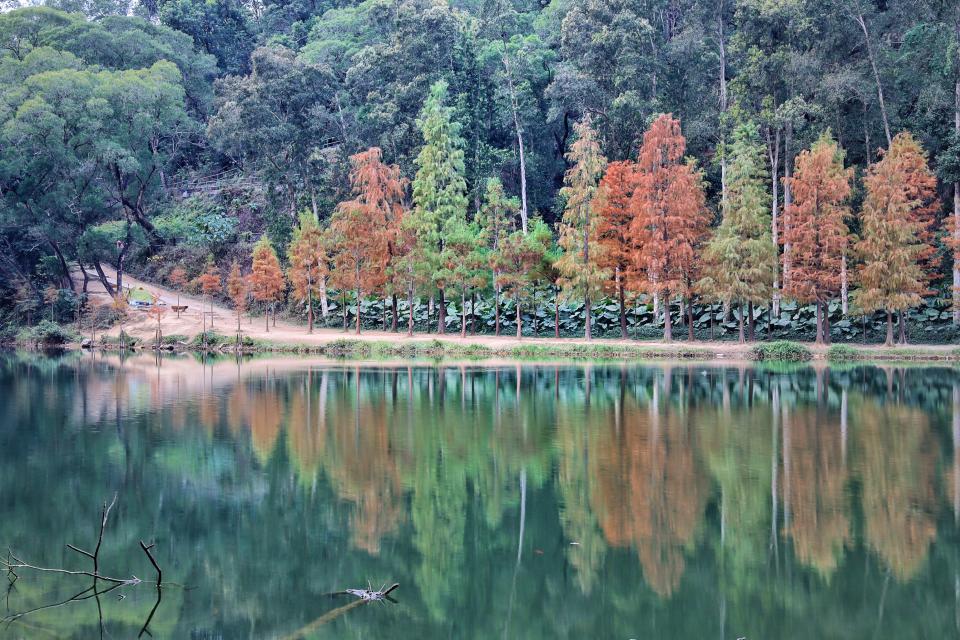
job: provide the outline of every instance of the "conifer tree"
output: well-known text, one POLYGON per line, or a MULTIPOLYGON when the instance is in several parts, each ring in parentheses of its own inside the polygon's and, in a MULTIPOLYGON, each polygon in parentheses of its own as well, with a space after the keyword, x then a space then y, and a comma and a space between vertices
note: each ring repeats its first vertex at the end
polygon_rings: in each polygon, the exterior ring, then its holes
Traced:
POLYGON ((306 304, 307 310, 308 333, 313 333, 314 321, 313 299, 328 272, 328 259, 326 253, 326 239, 312 213, 305 212, 300 215, 300 226, 295 231, 287 252, 290 265, 289 277, 295 297, 306 304))
POLYGON ((867 314, 883 309, 887 316, 886 346, 893 346, 893 316, 919 304, 927 288, 927 274, 924 267, 931 257, 930 245, 921 241, 921 237, 928 237, 929 226, 920 189, 917 188, 918 174, 917 152, 919 148, 908 134, 899 134, 892 142, 890 151, 884 154, 880 161, 871 166, 864 180, 866 194, 861 215, 861 232, 854 251, 862 261, 858 271, 859 289, 854 292, 854 299, 861 310, 867 314))
POLYGON ((620 161, 609 164, 599 186, 594 204, 594 209, 599 217, 599 240, 604 249, 600 262, 612 275, 612 281, 608 282, 618 300, 621 337, 627 338, 626 304, 625 295, 628 278, 637 279, 634 268, 637 250, 630 228, 635 211, 631 208, 631 199, 636 186, 636 165, 629 161, 620 161))
POLYGON ((357 302, 356 334, 361 332, 359 307, 363 294, 372 292, 386 282, 386 271, 390 255, 390 237, 396 219, 402 215, 404 186, 398 166, 382 163, 380 148, 372 148, 351 157, 352 170, 350 176, 354 199, 339 204, 331 220, 330 229, 335 247, 335 259, 339 282, 355 290, 357 302))
POLYGON ((590 118, 586 117, 574 126, 576 139, 566 157, 571 166, 564 175, 564 186, 559 193, 565 202, 562 220, 559 226, 559 243, 564 252, 555 265, 560 273, 558 282, 567 297, 578 296, 584 300, 585 326, 585 339, 592 339, 591 316, 591 301, 601 293, 603 284, 608 277, 608 271, 602 266, 603 248, 600 242, 600 218, 594 211, 594 199, 600 179, 606 167, 606 159, 602 154, 596 132, 591 125, 590 118))
POLYGON ((231 267, 227 282, 227 291, 236 311, 237 319, 237 339, 239 339, 241 328, 241 316, 246 307, 249 290, 248 283, 241 273, 239 262, 234 260, 231 267))
POLYGON ((522 303, 533 295, 536 281, 545 276, 545 257, 550 245, 552 236, 549 229, 540 218, 534 218, 530 223, 529 234, 517 229, 503 239, 493 257, 497 275, 497 286, 515 301, 516 323, 516 338, 522 338, 522 303))
POLYGON ((463 145, 459 124, 453 118, 453 108, 447 105, 447 83, 441 80, 433 84, 417 123, 424 140, 424 145, 415 160, 417 169, 413 184, 414 207, 411 224, 422 247, 419 268, 439 292, 439 308, 438 333, 445 333, 446 314, 445 289, 446 282, 441 268, 444 258, 445 243, 449 231, 466 218, 467 198, 463 145))
POLYGON ((208 258, 205 270, 197 277, 195 281, 201 292, 210 299, 210 326, 213 327, 213 296, 221 290, 222 286, 222 280, 219 270, 216 266, 211 255, 208 258))
MULTIPOLYGON (((269 332, 270 320, 270 310, 280 298, 285 286, 285 279, 275 251, 268 237, 264 234, 254 247, 252 254, 251 288, 254 299, 265 307, 266 331, 269 332)), ((275 324, 275 311, 274 313, 274 326, 275 324)))
POLYGON ((789 273, 785 274, 785 294, 803 303, 814 303, 817 310, 817 324, 816 343, 829 341, 828 317, 829 302, 840 293, 842 261, 847 247, 849 233, 846 220, 850 212, 846 202, 851 192, 852 169, 843 168, 844 154, 827 131, 808 150, 804 150, 796 159, 794 175, 788 180, 794 200, 784 211, 786 219, 784 241, 792 247, 784 259, 790 261, 789 273))
POLYGON ((707 266, 698 287, 709 290, 717 299, 739 307, 739 341, 744 342, 743 304, 750 303, 750 338, 754 339, 752 305, 765 303, 773 296, 777 254, 771 238, 770 195, 767 186, 769 179, 764 156, 765 151, 755 125, 746 122, 735 129, 728 153, 727 177, 728 185, 726 214, 704 251, 703 258, 707 266))
MULTIPOLYGON (((681 133, 679 121, 668 114, 661 114, 644 134, 637 164, 637 186, 632 198, 635 215, 631 227, 631 233, 639 250, 637 256, 639 265, 645 275, 647 291, 662 298, 665 306, 664 340, 672 341, 672 324, 669 301, 678 294, 689 301, 698 277, 699 258, 698 249, 706 237, 710 220, 702 187, 702 177, 692 164, 685 161, 686 140, 681 133)), ((689 337, 693 338, 692 315, 688 319, 689 337)))

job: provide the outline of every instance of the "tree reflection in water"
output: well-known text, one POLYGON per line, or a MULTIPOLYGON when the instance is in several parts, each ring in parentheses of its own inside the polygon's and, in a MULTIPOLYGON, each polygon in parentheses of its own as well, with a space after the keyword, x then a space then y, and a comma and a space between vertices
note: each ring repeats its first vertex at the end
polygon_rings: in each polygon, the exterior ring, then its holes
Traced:
MULTIPOLYGON (((283 637, 310 627, 303 637, 360 637, 388 632, 395 637, 676 637, 944 637, 958 633, 960 473, 960 371, 948 368, 723 367, 704 365, 366 365, 279 360, 141 359, 69 354, 58 359, 11 354, 0 359, 0 397, 6 410, 0 433, 0 543, 56 566, 63 540, 91 536, 85 517, 100 495, 119 493, 114 540, 156 539, 163 558, 177 558, 163 573, 191 590, 166 593, 149 626, 156 637, 283 637), (399 607, 361 607, 325 618, 326 594, 369 582, 403 584, 399 607)), ((31 613, 31 625, 62 637, 85 637, 98 620, 84 607, 56 607, 31 613)), ((103 605, 104 626, 116 636, 135 634, 156 602, 132 596, 103 605)), ((22 582, 7 592, 8 613, 36 608, 73 594, 22 582)))

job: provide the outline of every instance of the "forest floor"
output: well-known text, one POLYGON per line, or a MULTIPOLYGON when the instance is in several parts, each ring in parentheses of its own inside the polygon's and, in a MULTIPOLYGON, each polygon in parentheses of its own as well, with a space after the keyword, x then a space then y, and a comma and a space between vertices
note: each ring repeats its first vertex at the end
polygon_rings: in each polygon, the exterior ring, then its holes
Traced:
MULTIPOLYGON (((286 350, 301 348, 308 350, 346 341, 368 342, 372 345, 388 343, 395 348, 422 351, 439 346, 451 352, 465 352, 472 347, 503 355, 522 348, 526 355, 566 357, 629 357, 753 360, 752 345, 728 341, 664 342, 655 340, 558 338, 545 338, 481 335, 461 337, 458 331, 442 335, 418 333, 409 338, 403 330, 398 333, 365 329, 359 336, 351 325, 348 331, 318 327, 309 335, 305 326, 281 320, 272 321, 268 330, 264 317, 254 318, 244 314, 240 324, 242 336, 251 338, 268 350, 271 345, 286 350)), ((181 294, 162 286, 142 281, 124 273, 124 288, 141 289, 166 303, 166 311, 161 321, 163 336, 182 335, 190 339, 202 333, 206 325, 221 335, 234 336, 237 330, 237 314, 232 310, 195 296, 181 294), (170 308, 177 304, 189 307, 178 316, 170 308)), ((860 359, 895 360, 960 360, 960 351, 956 345, 911 345, 900 347, 852 344, 860 359)), ((149 316, 146 310, 131 307, 122 329, 129 335, 139 338, 142 344, 149 344, 155 337, 156 319, 149 316)), ((87 290, 94 304, 110 304, 111 300, 99 280, 90 280, 87 290)), ((805 343, 816 359, 826 359, 827 346, 805 343)), ((104 265, 104 271, 110 281, 115 284, 116 272, 104 265)), ((118 325, 103 333, 109 336, 118 337, 122 328, 118 325)))

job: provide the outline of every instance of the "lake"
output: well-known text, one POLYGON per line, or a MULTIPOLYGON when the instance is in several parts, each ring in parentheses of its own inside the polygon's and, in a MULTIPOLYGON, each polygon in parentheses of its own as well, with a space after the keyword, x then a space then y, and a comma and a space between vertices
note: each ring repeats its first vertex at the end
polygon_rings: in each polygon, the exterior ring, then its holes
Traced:
POLYGON ((949 638, 960 631, 960 368, 915 366, 761 367, 745 364, 363 363, 289 359, 238 360, 69 353, 59 356, 0 353, 0 548, 4 560, 46 567, 91 571, 91 561, 65 544, 91 551, 97 543, 103 504, 112 502, 99 557, 100 573, 143 583, 93 586, 90 578, 18 568, 1 583, 0 616, 17 616, 0 624, 0 638, 224 638, 612 638, 616 639, 949 638), (395 584, 394 601, 364 603, 338 591, 395 584), (155 572, 138 541, 150 544, 163 573, 159 600, 155 572))

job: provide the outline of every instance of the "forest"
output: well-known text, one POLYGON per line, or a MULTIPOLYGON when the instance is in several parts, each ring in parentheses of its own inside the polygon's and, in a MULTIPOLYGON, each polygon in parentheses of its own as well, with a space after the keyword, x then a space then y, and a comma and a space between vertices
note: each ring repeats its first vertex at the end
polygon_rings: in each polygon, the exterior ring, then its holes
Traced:
POLYGON ((324 326, 499 334, 751 340, 777 336, 833 341, 957 342, 960 326, 960 5, 954 0, 209 0, 52 0, 44 3, 5 2, 0 28, 0 338, 41 320, 68 324, 87 316, 109 325, 127 312, 123 273, 230 303, 239 315, 248 309, 324 326), (97 280, 115 301, 97 308, 86 289, 97 280))

